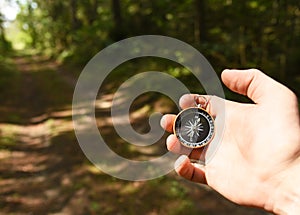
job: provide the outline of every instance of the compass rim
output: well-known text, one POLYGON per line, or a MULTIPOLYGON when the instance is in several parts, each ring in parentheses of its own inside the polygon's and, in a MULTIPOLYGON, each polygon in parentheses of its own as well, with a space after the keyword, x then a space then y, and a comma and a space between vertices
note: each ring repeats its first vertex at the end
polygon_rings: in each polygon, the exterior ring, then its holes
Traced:
POLYGON ((186 147, 194 149, 201 148, 207 145, 211 142, 214 137, 215 133, 215 126, 214 119, 209 112, 204 109, 205 108, 197 107, 189 107, 179 112, 174 121, 173 128, 173 132, 176 136, 182 145, 186 147), (188 141, 181 136, 179 132, 177 132, 178 129, 177 122, 180 116, 181 115, 185 112, 191 111, 193 109, 198 112, 199 112, 200 109, 202 112, 201 116, 205 118, 205 120, 207 120, 209 128, 208 134, 205 137, 202 141, 195 143, 188 141))

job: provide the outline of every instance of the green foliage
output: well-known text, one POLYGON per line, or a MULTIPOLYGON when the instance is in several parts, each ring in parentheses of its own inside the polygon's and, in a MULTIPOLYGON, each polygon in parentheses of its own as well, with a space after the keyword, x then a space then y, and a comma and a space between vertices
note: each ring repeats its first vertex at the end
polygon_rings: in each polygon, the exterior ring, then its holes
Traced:
POLYGON ((12 127, 7 126, 7 127, 1 129, 0 144, 0 150, 9 150, 17 144, 17 139, 12 127))
POLYGON ((1 63, 2 57, 7 55, 11 52, 11 48, 12 48, 11 44, 6 38, 4 24, 5 19, 4 19, 3 15, 0 10, 0 61, 1 63))
MULTIPOLYGON (((274 1, 262 0, 235 1, 229 0, 224 1, 218 0, 209 1, 205 0, 186 0, 182 1, 176 0, 155 1, 147 0, 112 0, 108 1, 100 0, 78 1, 73 0, 61 1, 28 0, 25 4, 21 4, 21 11, 18 17, 19 24, 30 37, 27 42, 28 46, 34 47, 62 61, 77 65, 83 65, 99 51, 116 40, 132 36, 146 34, 160 34, 177 38, 187 42, 199 49, 209 60, 218 72, 226 67, 245 68, 256 67, 281 80, 290 83, 298 76, 298 71, 300 54, 298 49, 300 42, 300 8, 297 0, 274 1)), ((179 70, 173 66, 169 72, 177 74, 179 70)))

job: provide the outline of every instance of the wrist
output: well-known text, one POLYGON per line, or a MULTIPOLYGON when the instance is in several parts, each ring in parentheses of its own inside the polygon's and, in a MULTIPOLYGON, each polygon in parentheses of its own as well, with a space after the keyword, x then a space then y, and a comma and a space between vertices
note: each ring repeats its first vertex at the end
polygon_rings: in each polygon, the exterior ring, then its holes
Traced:
POLYGON ((300 214, 300 159, 297 159, 298 161, 294 163, 292 167, 288 169, 285 173, 281 174, 278 184, 273 188, 273 192, 270 192, 271 194, 267 203, 265 206, 265 209, 274 213, 282 215, 283 214, 293 215, 300 214))

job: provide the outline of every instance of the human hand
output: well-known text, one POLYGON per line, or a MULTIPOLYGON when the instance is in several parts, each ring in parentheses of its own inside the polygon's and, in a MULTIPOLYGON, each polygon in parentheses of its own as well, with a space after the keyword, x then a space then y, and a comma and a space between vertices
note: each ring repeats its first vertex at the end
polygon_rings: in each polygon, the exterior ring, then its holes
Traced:
MULTIPOLYGON (((277 213, 300 214, 300 129, 297 97, 287 88, 254 68, 249 70, 225 70, 222 74, 222 79, 225 85, 231 90, 249 97, 256 104, 243 104, 226 100, 225 105, 226 109, 224 135, 219 147, 212 159, 204 166, 193 163, 185 156, 181 156, 176 163, 176 172, 183 177, 192 181, 207 184, 233 202, 244 205, 259 207, 277 213)), ((174 153, 183 154, 187 151, 179 142, 175 135, 171 134, 167 140, 167 148, 174 153)), ((171 132, 175 115, 168 114, 162 118, 161 124, 164 129, 171 132)), ((184 95, 180 101, 180 106, 184 109, 193 105, 195 95, 184 95)), ((195 149, 189 154, 189 158, 197 158, 202 149, 195 149)), ((218 110, 214 109, 214 105, 210 105, 207 111, 218 117, 218 110)), ((222 99, 214 97, 215 102, 222 99)))

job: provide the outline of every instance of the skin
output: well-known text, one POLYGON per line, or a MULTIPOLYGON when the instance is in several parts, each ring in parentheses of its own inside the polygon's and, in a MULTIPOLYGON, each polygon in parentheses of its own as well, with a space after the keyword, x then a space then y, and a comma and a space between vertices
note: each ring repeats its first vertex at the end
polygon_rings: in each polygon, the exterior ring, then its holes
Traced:
MULTIPOLYGON (((258 207, 277 214, 300 214, 300 128, 297 98, 294 93, 287 88, 256 69, 248 70, 224 70, 221 77, 224 84, 233 91, 249 97, 255 104, 243 104, 226 100, 225 104, 226 110, 224 135, 219 147, 211 161, 204 166, 195 163, 191 163, 189 158, 195 158, 200 154, 202 149, 195 149, 187 155, 183 155, 176 161, 175 170, 181 176, 194 182, 207 184, 228 199, 238 204, 258 207)), ((186 154, 190 151, 180 144, 175 135, 171 134, 167 139, 166 143, 169 151, 179 154, 186 154)), ((167 131, 172 132, 175 115, 167 114, 161 120, 161 126, 167 131)), ((195 95, 184 95, 180 101, 180 106, 184 109, 194 105, 195 95)), ((218 110, 214 109, 214 105, 210 105, 206 108, 213 116, 218 117, 218 110)), ((217 103, 222 98, 213 98, 217 103)))

